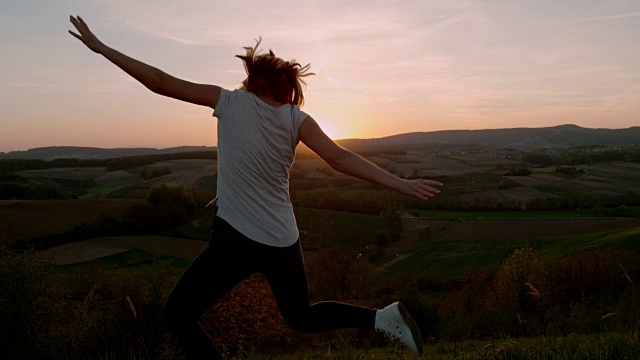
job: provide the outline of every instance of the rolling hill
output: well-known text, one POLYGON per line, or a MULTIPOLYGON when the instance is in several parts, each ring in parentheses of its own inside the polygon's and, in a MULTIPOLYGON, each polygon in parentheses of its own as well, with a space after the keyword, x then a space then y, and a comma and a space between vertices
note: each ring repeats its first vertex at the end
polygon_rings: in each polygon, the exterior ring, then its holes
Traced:
POLYGON ((13 151, 5 153, 0 152, 0 159, 32 159, 51 160, 61 158, 90 159, 108 159, 129 156, 166 154, 215 150, 215 147, 199 146, 184 146, 160 149, 152 148, 118 148, 112 149, 92 147, 60 146, 53 146, 51 147, 44 147, 31 149, 24 151, 13 151))
POLYGON ((408 145, 428 144, 433 145, 475 145, 498 148, 509 148, 523 150, 531 150, 541 148, 566 148, 580 146, 598 145, 616 147, 640 145, 640 126, 623 129, 597 129, 585 128, 568 124, 553 127, 535 128, 518 128, 471 130, 450 130, 430 132, 415 132, 396 135, 375 139, 346 139, 340 141, 341 145, 349 148, 354 147, 366 147, 408 145))
MULTIPOLYGON (((428 132, 415 132, 370 139, 343 139, 337 141, 342 145, 348 148, 359 148, 391 147, 417 145, 433 145, 437 146, 452 145, 472 145, 496 148, 509 148, 521 150, 530 150, 544 148, 560 149, 581 146, 589 146, 593 145, 615 147, 636 146, 640 145, 640 126, 622 129, 599 129, 585 128, 575 125, 568 124, 553 127, 531 128, 517 128, 470 130, 451 130, 428 132)), ((151 148, 122 148, 110 149, 90 147, 58 146, 37 148, 24 151, 0 152, 0 159, 35 159, 50 160, 58 158, 99 159, 115 158, 126 156, 146 155, 215 150, 215 147, 197 146, 185 146, 161 149, 151 148)))

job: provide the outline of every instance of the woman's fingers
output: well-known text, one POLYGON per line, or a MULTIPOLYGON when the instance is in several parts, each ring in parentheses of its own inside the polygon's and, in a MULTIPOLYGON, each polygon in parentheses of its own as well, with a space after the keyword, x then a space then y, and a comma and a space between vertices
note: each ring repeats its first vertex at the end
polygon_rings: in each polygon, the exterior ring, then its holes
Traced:
POLYGON ((82 37, 79 35, 70 30, 68 32, 73 36, 79 40, 82 41, 82 37))
POLYGON ((70 16, 70 21, 76 29, 77 33, 69 30, 69 33, 85 44, 90 49, 95 52, 100 52, 100 49, 103 44, 100 41, 89 29, 88 26, 80 16, 70 16))
POLYGON ((443 186, 443 184, 437 181, 419 179, 407 181, 409 185, 407 194, 415 196, 423 200, 427 200, 429 198, 434 196, 440 192, 440 191, 434 187, 438 187, 443 186))
POLYGON ((83 26, 85 26, 88 30, 88 26, 82 18, 78 15, 77 14, 77 18, 83 26))
POLYGON ((70 16, 70 21, 72 24, 80 34, 80 35, 82 34, 82 30, 80 25, 78 21, 72 16, 70 16))
POLYGON ((81 36, 84 36, 86 32, 89 32, 88 26, 82 21, 80 17, 75 18, 77 17, 70 16, 70 20, 73 25, 77 29, 81 36))

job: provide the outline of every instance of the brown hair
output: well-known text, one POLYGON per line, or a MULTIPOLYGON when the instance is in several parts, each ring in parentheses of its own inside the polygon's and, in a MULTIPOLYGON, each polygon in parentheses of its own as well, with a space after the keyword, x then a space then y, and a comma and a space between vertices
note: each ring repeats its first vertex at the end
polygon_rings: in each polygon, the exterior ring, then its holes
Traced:
POLYGON ((257 49, 262 39, 260 38, 254 47, 245 47, 246 55, 235 55, 243 61, 247 77, 242 83, 241 89, 251 92, 257 95, 266 94, 272 95, 275 101, 283 103, 301 106, 304 104, 304 98, 302 86, 307 84, 300 78, 315 74, 309 73, 310 63, 303 67, 294 60, 289 61, 285 61, 278 57, 270 50, 268 54, 258 54, 257 49))

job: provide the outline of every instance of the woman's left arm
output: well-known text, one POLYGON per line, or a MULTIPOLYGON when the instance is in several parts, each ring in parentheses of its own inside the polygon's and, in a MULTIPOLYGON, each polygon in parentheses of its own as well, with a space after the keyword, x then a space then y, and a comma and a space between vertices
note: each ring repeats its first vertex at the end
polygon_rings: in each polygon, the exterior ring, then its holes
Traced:
POLYGON ((215 108, 219 99, 221 88, 214 85, 201 84, 189 82, 172 76, 158 69, 128 56, 104 44, 90 31, 88 26, 80 16, 75 17, 71 16, 70 21, 77 30, 79 34, 69 30, 69 33, 84 43, 88 48, 104 57, 141 83, 151 91, 158 94, 194 104, 215 108))

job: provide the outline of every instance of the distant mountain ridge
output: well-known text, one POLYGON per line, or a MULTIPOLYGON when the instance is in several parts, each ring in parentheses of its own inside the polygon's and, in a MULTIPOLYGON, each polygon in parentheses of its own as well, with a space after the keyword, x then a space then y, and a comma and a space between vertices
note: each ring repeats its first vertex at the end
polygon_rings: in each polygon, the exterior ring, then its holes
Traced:
POLYGON ((552 127, 534 128, 517 128, 470 130, 449 130, 429 132, 418 132, 401 134, 374 139, 350 139, 340 140, 341 145, 346 147, 355 146, 386 146, 426 144, 433 145, 477 145, 498 148, 509 148, 523 150, 530 150, 544 148, 554 148, 559 149, 580 146, 598 145, 613 147, 619 147, 640 145, 640 126, 621 129, 599 129, 585 128, 575 125, 567 124, 552 127))
MULTIPOLYGON (((595 145, 614 147, 636 146, 640 145, 640 126, 621 129, 601 129, 585 128, 575 125, 568 124, 551 127, 533 128, 515 128, 472 130, 449 130, 429 132, 416 132, 371 139, 344 139, 336 141, 346 147, 392 147, 412 145, 474 145, 497 148, 509 148, 523 150, 530 150, 544 148, 562 149, 571 147, 595 145)), ((50 160, 58 158, 99 159, 129 156, 216 150, 216 147, 196 146, 184 146, 161 149, 151 148, 121 148, 111 149, 88 147, 60 146, 36 148, 25 151, 0 152, 0 159, 37 159, 50 160)))
POLYGON ((53 146, 51 147, 44 147, 31 149, 24 151, 14 151, 6 153, 0 152, 0 159, 34 159, 51 160, 59 158, 94 159, 105 159, 129 156, 149 155, 160 154, 189 152, 202 151, 210 151, 215 150, 215 147, 199 146, 184 146, 160 149, 152 148, 116 148, 112 149, 92 147, 60 146, 53 146))

